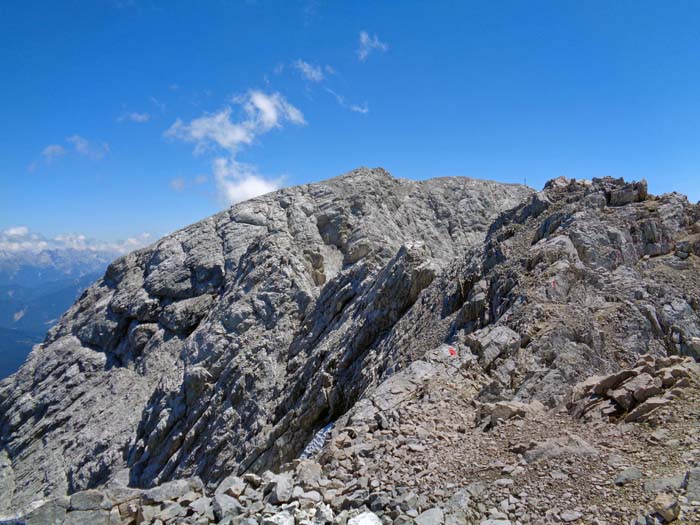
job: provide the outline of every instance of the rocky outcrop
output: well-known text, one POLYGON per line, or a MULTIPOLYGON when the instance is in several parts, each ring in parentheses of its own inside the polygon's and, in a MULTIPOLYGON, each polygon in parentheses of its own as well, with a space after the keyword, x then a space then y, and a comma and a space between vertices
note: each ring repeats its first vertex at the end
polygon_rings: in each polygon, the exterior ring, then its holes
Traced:
POLYGON ((516 205, 531 192, 525 187, 458 178, 417 182, 395 179, 383 170, 361 169, 323 183, 290 188, 240 204, 113 262, 101 280, 85 292, 15 375, 0 384, 0 446, 7 459, 2 464, 3 491, 0 511, 22 508, 38 497, 74 492, 102 485, 127 468, 132 486, 146 487, 172 479, 198 475, 211 487, 233 472, 257 471, 275 467, 299 454, 314 432, 345 412, 369 385, 375 383, 385 360, 376 348, 448 261, 480 242, 498 213, 516 205))
POLYGON ((418 183, 393 179, 381 170, 360 170, 324 183, 287 189, 241 204, 115 262, 103 278, 81 298, 17 374, 0 385, 1 433, 0 484, 14 494, 2 500, 8 511, 29 505, 34 492, 74 513, 61 497, 98 487, 101 494, 120 483, 135 491, 142 507, 146 492, 202 479, 196 509, 181 495, 159 502, 140 523, 304 523, 311 522, 356 523, 651 523, 700 517, 690 498, 697 496, 696 455, 700 434, 691 428, 700 398, 700 372, 695 364, 700 338, 700 209, 679 194, 649 195, 645 184, 607 178, 590 181, 552 180, 540 192, 465 179, 439 179, 418 183))
POLYGON ((692 359, 688 357, 682 358, 675 356, 657 359, 650 356, 645 356, 629 369, 624 369, 614 374, 602 377, 593 376, 575 386, 568 407, 574 416, 586 418, 606 418, 631 422, 644 421, 652 417, 658 409, 670 403, 672 399, 682 394, 682 389, 690 386, 692 380, 700 375, 700 366, 692 359))

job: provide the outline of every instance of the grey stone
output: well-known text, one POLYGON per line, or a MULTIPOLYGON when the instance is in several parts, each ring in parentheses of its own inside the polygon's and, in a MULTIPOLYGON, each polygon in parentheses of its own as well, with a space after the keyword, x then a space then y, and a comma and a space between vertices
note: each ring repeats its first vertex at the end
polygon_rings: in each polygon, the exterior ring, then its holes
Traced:
POLYGON ((294 516, 287 511, 283 511, 268 517, 264 517, 262 521, 262 525, 294 525, 295 521, 294 516))
POLYGON ((575 456, 594 457, 598 455, 598 451, 594 447, 578 436, 572 434, 562 438, 555 438, 536 444, 532 449, 525 452, 524 457, 528 463, 553 459, 563 457, 575 456))
POLYGON ((348 520, 347 525, 382 525, 382 521, 375 513, 371 512, 364 512, 353 517, 348 520))
POLYGON ((288 502, 291 498, 294 487, 292 476, 287 473, 276 475, 271 484, 270 502, 273 504, 280 504, 288 502))
POLYGON ((614 480, 614 483, 621 486, 626 484, 640 479, 643 477, 643 473, 635 467, 628 467, 617 475, 614 480))
POLYGON ((168 482, 148 490, 143 495, 144 500, 155 503, 160 503, 170 500, 174 500, 187 494, 190 490, 190 486, 187 480, 182 479, 168 482))
POLYGON ((236 516, 243 511, 243 507, 237 499, 223 493, 219 493, 214 495, 213 502, 213 510, 216 517, 219 520, 229 516, 236 516))
MULTIPOLYGON (((95 490, 88 490, 86 491, 78 492, 72 495, 70 499, 70 510, 99 510, 103 508, 103 503, 105 500, 104 494, 102 492, 95 490)), ((107 507, 110 508, 111 504, 107 507)))
POLYGON ((560 515, 561 520, 566 523, 569 523, 577 521, 581 519, 583 515, 577 511, 572 511, 566 510, 568 511, 563 511, 560 515))
POLYGON ((25 515, 23 519, 17 523, 24 523, 27 525, 41 525, 58 523, 62 523, 65 519, 67 510, 65 506, 60 505, 56 500, 53 499, 45 502, 25 515))
POLYGON ((66 522, 72 525, 109 525, 110 517, 110 512, 106 510, 75 510, 67 513, 65 519, 66 522))
POLYGON ((696 468, 688 471, 685 476, 684 483, 686 491, 686 496, 689 502, 700 502, 700 469, 696 468))
POLYGON ((427 510, 418 515, 415 519, 416 525, 442 525, 444 520, 444 513, 442 509, 437 507, 432 508, 427 510))
POLYGON ((680 475, 661 478, 651 479, 645 482, 643 486, 645 492, 652 493, 659 493, 674 490, 680 490, 684 483, 685 475, 681 473, 680 475))
POLYGON ((212 499, 208 497, 204 496, 189 503, 189 507, 197 514, 208 517, 209 519, 213 520, 214 516, 212 504, 212 499))
POLYGON ((246 482, 241 478, 237 476, 232 475, 225 478, 219 485, 216 490, 216 493, 225 493, 236 498, 240 496, 244 491, 246 487, 246 482))

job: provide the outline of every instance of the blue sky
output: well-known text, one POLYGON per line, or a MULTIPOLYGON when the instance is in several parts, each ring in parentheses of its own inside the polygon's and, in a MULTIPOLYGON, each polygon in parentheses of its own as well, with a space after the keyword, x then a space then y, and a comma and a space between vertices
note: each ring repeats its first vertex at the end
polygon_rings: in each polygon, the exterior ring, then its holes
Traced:
POLYGON ((653 193, 676 190, 700 200, 700 6, 697 2, 593 1, 374 2, 270 1, 241 2, 71 1, 59 2, 6 1, 0 3, 0 229, 23 227, 49 237, 69 233, 110 241, 148 233, 153 238, 210 215, 234 200, 274 187, 322 180, 360 166, 383 166, 396 176, 416 179, 458 175, 527 183, 539 189, 548 179, 562 175, 579 178, 609 175, 648 180, 653 193))

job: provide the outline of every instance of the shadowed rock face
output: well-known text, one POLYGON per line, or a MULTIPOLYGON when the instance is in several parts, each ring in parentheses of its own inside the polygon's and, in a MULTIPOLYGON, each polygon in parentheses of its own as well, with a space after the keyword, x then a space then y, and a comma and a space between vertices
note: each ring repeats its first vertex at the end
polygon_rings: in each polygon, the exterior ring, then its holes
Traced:
MULTIPOLYGON (((197 475, 212 487, 230 472, 259 471, 276 466, 296 456, 317 429, 344 413, 404 352, 385 351, 398 324, 450 261, 482 242, 497 215, 524 202, 533 193, 525 187, 450 177, 419 182, 395 179, 381 169, 362 169, 322 183, 285 189, 237 205, 114 262, 100 281, 88 289, 30 356, 20 371, 0 384, 0 513, 21 507, 43 495, 60 495, 103 484, 127 467, 132 485, 150 486, 169 479, 197 475)), ((638 232, 664 250, 666 232, 649 224, 638 232)), ((638 198, 625 193, 615 196, 616 203, 630 203, 638 198)))

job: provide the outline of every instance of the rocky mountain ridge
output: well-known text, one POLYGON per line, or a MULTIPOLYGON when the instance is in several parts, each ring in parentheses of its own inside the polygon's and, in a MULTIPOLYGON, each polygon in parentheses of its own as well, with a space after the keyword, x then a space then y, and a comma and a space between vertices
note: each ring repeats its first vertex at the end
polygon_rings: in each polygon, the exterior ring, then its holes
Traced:
MULTIPOLYGON (((697 370, 691 361, 700 353, 700 210, 681 195, 649 196, 645 184, 605 178, 590 182, 556 179, 536 194, 526 188, 466 179, 435 179, 417 183, 393 178, 383 171, 362 169, 323 183, 287 189, 236 206, 112 263, 104 278, 82 296, 17 374, 0 384, 0 408, 2 512, 34 508, 34 512, 128 523, 291 522, 308 520, 365 523, 535 523, 594 519, 582 500, 578 510, 528 509, 519 493, 509 492, 519 482, 513 472, 530 472, 524 451, 495 450, 488 434, 557 417, 582 433, 593 424, 612 425, 643 405, 647 425, 681 398, 696 396, 697 370), (641 355, 656 363, 670 355, 685 355, 683 391, 660 403, 636 391, 655 392, 669 381, 651 374, 594 394, 575 386, 593 375, 613 374, 636 365, 641 355), (478 454, 499 461, 521 458, 494 487, 510 494, 493 513, 473 493, 447 505, 488 467, 463 449, 471 442, 478 454), (289 466, 318 430, 333 427, 314 461, 289 466), (274 473, 304 466, 314 469, 316 485, 299 485, 274 473), (103 487, 92 495, 113 503, 75 504, 61 495, 103 487), (150 504, 149 487, 162 484, 184 492, 150 504), (444 465, 442 442, 450 442, 461 468, 444 465), (120 503, 104 490, 130 494, 120 503), (565 416, 573 392, 583 392, 565 416), (584 412, 595 423, 574 421, 584 412)), ((599 449, 582 438, 551 435, 549 442, 570 451, 599 449)), ((643 523, 666 518, 652 510, 643 523)), ((691 481, 675 490, 694 491, 691 481)), ((689 456, 687 472, 699 465, 689 456)))

